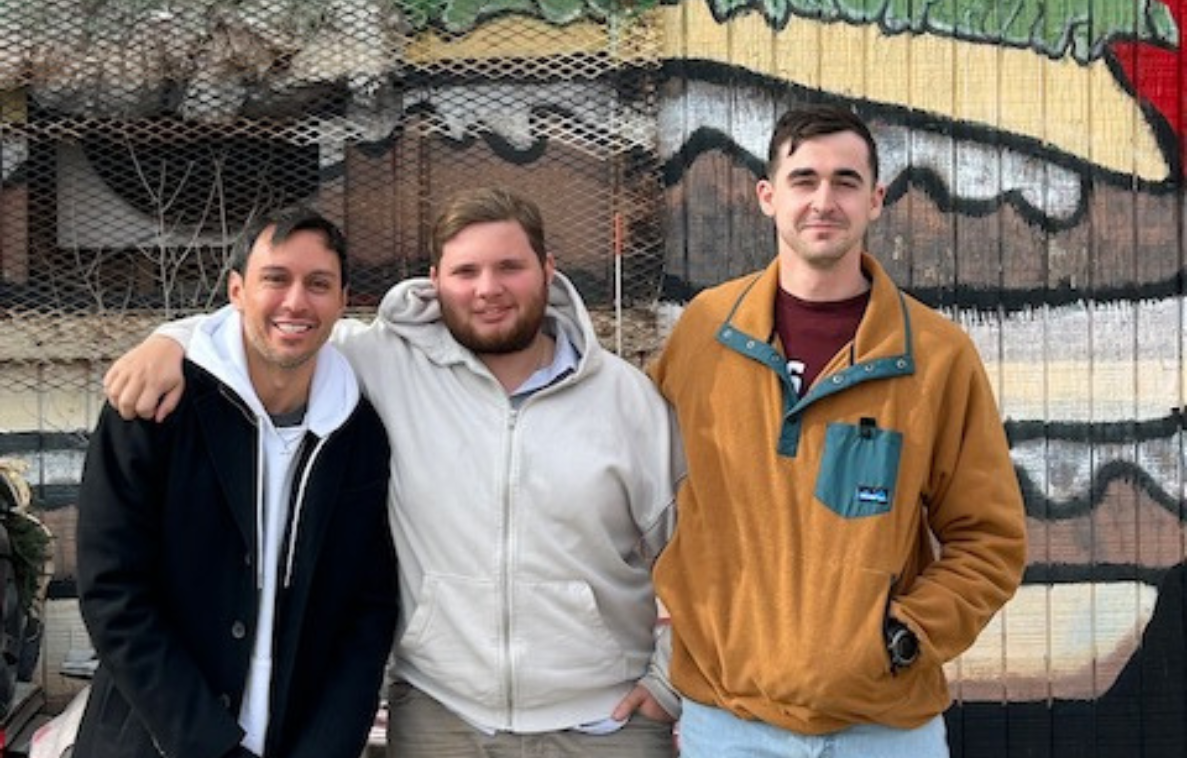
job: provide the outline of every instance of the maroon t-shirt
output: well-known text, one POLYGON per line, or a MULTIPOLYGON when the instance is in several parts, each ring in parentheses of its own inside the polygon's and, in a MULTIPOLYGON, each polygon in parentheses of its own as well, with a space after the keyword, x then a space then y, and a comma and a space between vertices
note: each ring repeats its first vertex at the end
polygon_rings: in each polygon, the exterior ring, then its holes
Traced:
POLYGON ((788 363, 788 370, 798 395, 803 396, 827 364, 842 347, 851 341, 865 312, 870 296, 870 290, 846 300, 827 302, 804 301, 779 288, 775 302, 775 323, 788 363))

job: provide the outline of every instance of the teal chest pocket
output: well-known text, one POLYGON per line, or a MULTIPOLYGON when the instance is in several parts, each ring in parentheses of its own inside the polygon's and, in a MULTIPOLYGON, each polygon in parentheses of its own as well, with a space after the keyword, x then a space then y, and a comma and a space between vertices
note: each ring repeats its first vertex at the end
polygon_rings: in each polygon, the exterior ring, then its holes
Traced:
POLYGON ((827 426, 816 492, 818 499, 829 509, 846 518, 861 518, 889 512, 892 508, 903 435, 898 432, 876 428, 872 419, 864 419, 858 424, 834 423, 827 426))

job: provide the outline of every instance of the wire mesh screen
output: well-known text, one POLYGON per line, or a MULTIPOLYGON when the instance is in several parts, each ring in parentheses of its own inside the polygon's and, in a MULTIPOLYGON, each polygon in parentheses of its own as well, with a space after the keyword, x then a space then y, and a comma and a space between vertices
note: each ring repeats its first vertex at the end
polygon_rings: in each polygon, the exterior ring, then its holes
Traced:
MULTIPOLYGON (((223 304, 228 254, 248 218, 269 208, 303 201, 342 224, 350 243, 352 304, 363 317, 394 282, 428 272, 428 231, 444 197, 462 187, 500 183, 533 197, 545 213, 549 247, 596 314, 602 340, 621 349, 619 326, 655 298, 661 277, 661 199, 655 151, 655 86, 661 33, 639 7, 575 2, 544 4, 390 0, 53 0, 0 2, 0 295, 5 321, 0 349, 7 400, 0 422, 5 429, 90 429, 102 370, 160 320, 223 304)), ((623 353, 646 350, 631 339, 623 353)))

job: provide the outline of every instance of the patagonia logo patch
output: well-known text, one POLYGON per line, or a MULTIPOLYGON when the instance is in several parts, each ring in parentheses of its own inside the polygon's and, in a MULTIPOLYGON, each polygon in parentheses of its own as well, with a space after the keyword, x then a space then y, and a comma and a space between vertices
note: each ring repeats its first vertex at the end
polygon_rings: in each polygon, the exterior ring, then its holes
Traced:
POLYGON ((857 491, 857 499, 859 503, 877 505, 886 505, 889 501, 889 491, 884 487, 858 486, 857 491))

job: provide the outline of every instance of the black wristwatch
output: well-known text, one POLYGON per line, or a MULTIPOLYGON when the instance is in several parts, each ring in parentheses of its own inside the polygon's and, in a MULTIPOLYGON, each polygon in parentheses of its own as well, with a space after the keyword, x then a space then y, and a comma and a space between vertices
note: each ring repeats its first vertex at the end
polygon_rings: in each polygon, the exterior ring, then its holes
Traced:
POLYGON ((919 642, 916 634, 900 621, 889 617, 885 623, 884 631, 885 643, 893 670, 907 668, 916 660, 919 654, 919 642))

